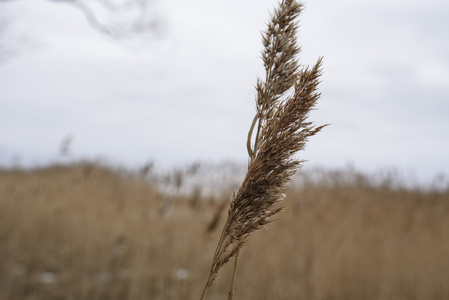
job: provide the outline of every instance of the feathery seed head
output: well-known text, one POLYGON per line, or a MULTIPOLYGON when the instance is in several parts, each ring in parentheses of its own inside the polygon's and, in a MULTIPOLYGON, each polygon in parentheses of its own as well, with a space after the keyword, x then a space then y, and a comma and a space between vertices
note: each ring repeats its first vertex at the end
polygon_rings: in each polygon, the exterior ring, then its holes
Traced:
POLYGON ((326 125, 315 127, 311 122, 307 122, 308 115, 321 95, 317 90, 321 73, 322 58, 311 68, 299 68, 296 57, 300 50, 296 43, 296 34, 298 26, 295 20, 302 10, 303 5, 294 0, 282 0, 272 15, 265 31, 262 35, 262 42, 264 47, 262 58, 265 69, 265 80, 258 79, 255 88, 257 93, 256 106, 257 113, 250 130, 248 137, 248 150, 250 157, 247 173, 240 187, 231 200, 228 216, 218 245, 215 254, 206 288, 212 284, 216 277, 220 268, 233 257, 247 241, 250 233, 272 222, 274 216, 283 209, 276 205, 286 197, 285 192, 287 184, 303 162, 293 157, 296 153, 304 148, 308 138, 316 134, 326 125), (251 146, 251 138, 254 130, 255 134, 254 146, 251 146), (292 94, 288 96, 283 95, 292 88, 292 94))

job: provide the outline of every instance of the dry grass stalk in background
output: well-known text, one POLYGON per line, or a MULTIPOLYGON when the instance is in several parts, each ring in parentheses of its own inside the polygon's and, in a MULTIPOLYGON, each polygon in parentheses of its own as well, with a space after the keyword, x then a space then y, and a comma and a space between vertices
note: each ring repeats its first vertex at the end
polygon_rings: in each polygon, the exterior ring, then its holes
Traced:
MULTIPOLYGON (((221 267, 227 263, 235 255, 237 259, 239 250, 247 241, 250 233, 273 221, 273 216, 282 209, 276 206, 285 196, 286 185, 303 162, 293 157, 297 152, 303 149, 308 138, 319 132, 324 126, 314 127, 307 119, 309 113, 314 106, 320 95, 317 90, 321 73, 321 57, 312 68, 299 68, 296 56, 300 50, 296 43, 297 24, 295 20, 302 10, 302 5, 295 0, 283 0, 273 14, 263 37, 264 50, 262 54, 264 65, 266 71, 265 82, 259 79, 256 86, 257 94, 256 106, 257 112, 250 129, 247 144, 250 160, 247 173, 240 188, 231 200, 227 219, 213 259, 208 279, 201 299, 205 299, 208 289, 213 283, 221 267), (283 97, 286 92, 293 88, 292 95, 283 97), (254 130, 256 132, 253 147, 251 143, 254 130)), ((236 279, 234 271, 230 295, 231 300, 233 296, 233 285, 236 279)))

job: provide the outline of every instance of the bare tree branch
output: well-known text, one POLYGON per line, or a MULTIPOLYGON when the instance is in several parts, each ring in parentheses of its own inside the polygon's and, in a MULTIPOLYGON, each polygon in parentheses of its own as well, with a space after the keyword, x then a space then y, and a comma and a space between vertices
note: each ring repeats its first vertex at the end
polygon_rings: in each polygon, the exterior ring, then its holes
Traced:
MULTIPOLYGON (((137 39, 144 41, 147 37, 158 37, 162 35, 163 24, 160 19, 155 13, 151 11, 150 7, 156 0, 46 0, 55 3, 61 3, 70 5, 79 11, 84 16, 91 27, 95 30, 107 36, 117 40, 132 40, 137 41, 137 39)), ((12 20, 6 16, 4 7, 6 3, 11 4, 20 0, 0 0, 0 5, 3 6, 0 10, 0 65, 17 55, 24 48, 18 44, 23 44, 26 38, 14 34, 11 25, 12 20)))
MULTIPOLYGON (((160 19, 154 15, 149 16, 149 8, 153 0, 128 0, 124 1, 110 0, 47 0, 49 1, 69 4, 81 12, 85 17, 89 24, 96 30, 113 38, 122 39, 133 38, 140 35, 151 34, 160 34, 161 23, 160 19), (106 15, 114 21, 103 21, 101 15, 106 15)), ((12 3, 20 0, 0 0, 0 3, 12 3)))

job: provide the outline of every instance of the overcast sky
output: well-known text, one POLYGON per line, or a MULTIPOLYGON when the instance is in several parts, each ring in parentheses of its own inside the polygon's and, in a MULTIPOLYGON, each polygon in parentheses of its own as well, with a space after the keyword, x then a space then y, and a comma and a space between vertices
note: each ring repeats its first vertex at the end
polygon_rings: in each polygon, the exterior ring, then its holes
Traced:
MULTIPOLYGON (((151 8, 163 22, 161 33, 145 43, 128 45, 113 40, 93 29, 79 11, 68 5, 47 1, 24 0, 0 2, 0 17, 7 21, 10 39, 20 45, 16 55, 0 65, 0 163, 4 165, 18 160, 24 164, 40 163, 57 158, 61 142, 67 135, 73 138, 71 150, 74 157, 102 157, 118 163, 138 165, 152 159, 160 166, 183 164, 194 160, 219 161, 226 159, 246 162, 246 135, 254 114, 254 87, 257 76, 263 76, 260 34, 276 1, 268 0, 160 0, 151 8)), ((316 1, 306 1, 298 39, 302 47, 300 62, 305 65, 314 63, 320 56, 324 56, 324 73, 320 89, 322 96, 310 119, 317 124, 332 123, 318 135, 312 138, 300 157, 308 160, 306 166, 342 167, 350 163, 357 168, 370 171, 393 167, 419 178, 432 178, 436 173, 449 173, 449 0, 375 0, 316 1)))

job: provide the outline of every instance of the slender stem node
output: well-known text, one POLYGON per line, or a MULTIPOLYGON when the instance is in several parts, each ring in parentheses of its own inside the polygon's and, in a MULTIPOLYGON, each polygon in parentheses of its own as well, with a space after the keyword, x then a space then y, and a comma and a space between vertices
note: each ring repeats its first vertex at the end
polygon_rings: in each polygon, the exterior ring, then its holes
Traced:
MULTIPOLYGON (((252 158, 255 156, 256 148, 252 149, 251 144, 252 135, 256 124, 259 119, 259 113, 257 113, 253 119, 250 129, 248 133, 247 142, 247 150, 250 158, 252 158)), ((256 139, 257 141, 257 136, 256 139)))

